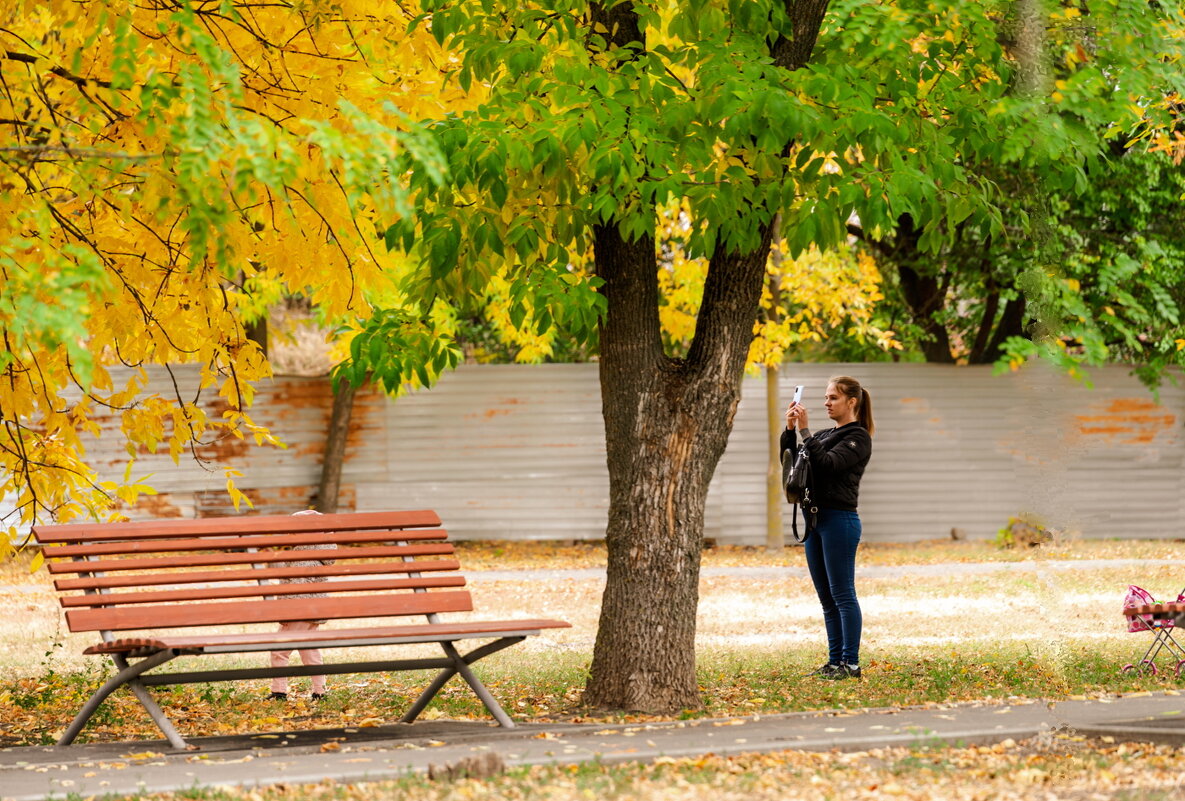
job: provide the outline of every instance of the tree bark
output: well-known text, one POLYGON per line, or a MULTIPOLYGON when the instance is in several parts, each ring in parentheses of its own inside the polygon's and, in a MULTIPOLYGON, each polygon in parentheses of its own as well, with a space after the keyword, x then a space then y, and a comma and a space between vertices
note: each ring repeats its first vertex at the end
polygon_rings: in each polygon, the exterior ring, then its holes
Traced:
POLYGON ((1009 337, 1018 336, 1026 336, 1024 324, 1025 320, 1026 298, 1021 294, 1006 303, 995 333, 984 352, 982 357, 983 363, 991 363, 999 359, 1003 355, 1004 343, 1009 337))
MULTIPOLYGON (((766 490, 767 513, 766 551, 780 553, 785 546, 782 514, 784 495, 781 483, 780 432, 784 427, 779 396, 779 378, 780 370, 778 365, 766 365, 766 405, 768 429, 767 434, 769 448, 766 490)), ((776 325, 781 318, 781 303, 782 255, 779 248, 773 248, 771 255, 774 272, 767 277, 771 296, 769 320, 776 325)), ((772 242, 781 243, 781 214, 775 220, 772 242)))
POLYGON ((269 331, 267 318, 266 315, 253 322, 244 324, 244 334, 247 339, 256 342, 260 347, 265 357, 269 352, 269 331))
POLYGON ((356 388, 347 380, 342 380, 334 393, 334 400, 325 445, 321 476, 319 482, 315 505, 317 511, 327 514, 337 513, 341 479, 356 388))
POLYGON ((949 333, 944 325, 935 319, 934 315, 945 305, 945 293, 936 276, 921 273, 908 263, 901 262, 897 264, 902 291, 915 322, 926 334, 920 345, 927 362, 940 363, 953 363, 955 360, 951 350, 949 333))
POLYGON ((983 362, 992 333, 995 329, 999 309, 1000 293, 995 281, 990 275, 991 265, 985 262, 981 264, 981 270, 988 276, 985 282, 985 291, 987 295, 977 331, 968 358, 969 364, 978 364, 983 362))
POLYGON ((914 268, 925 258, 918 246, 921 234, 910 214, 903 214, 898 218, 895 236, 886 242, 878 244, 878 248, 890 263, 896 267, 903 298, 913 321, 925 334, 920 346, 927 362, 954 363, 954 358, 951 352, 949 333, 943 324, 935 319, 935 314, 945 307, 947 285, 935 274, 925 270, 914 268))
POLYGON ((1016 0, 1014 5, 1015 27, 1014 53, 1017 64, 1017 71, 1015 81, 1015 89, 1018 94, 1028 97, 1039 97, 1047 91, 1050 75, 1049 67, 1046 61, 1045 32, 1046 16, 1042 0, 1016 0))

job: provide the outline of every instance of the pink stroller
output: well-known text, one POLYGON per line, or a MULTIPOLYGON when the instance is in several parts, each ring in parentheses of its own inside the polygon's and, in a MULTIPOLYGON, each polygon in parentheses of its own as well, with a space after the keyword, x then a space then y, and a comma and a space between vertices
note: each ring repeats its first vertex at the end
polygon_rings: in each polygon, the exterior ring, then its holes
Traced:
MULTIPOLYGON (((1173 638, 1174 619, 1176 610, 1161 610, 1167 605, 1159 603, 1144 589, 1130 584, 1124 600, 1124 614, 1128 621, 1128 632, 1152 631, 1154 637, 1146 652, 1138 662, 1126 664, 1121 670, 1125 673, 1149 673, 1154 675, 1158 672, 1155 661, 1162 650, 1167 650, 1170 657, 1176 660, 1175 675, 1179 678, 1185 670, 1185 649, 1173 638), (1173 611, 1173 615, 1161 612, 1173 611)), ((1185 588, 1176 597, 1176 604, 1181 604, 1185 599, 1185 588)))

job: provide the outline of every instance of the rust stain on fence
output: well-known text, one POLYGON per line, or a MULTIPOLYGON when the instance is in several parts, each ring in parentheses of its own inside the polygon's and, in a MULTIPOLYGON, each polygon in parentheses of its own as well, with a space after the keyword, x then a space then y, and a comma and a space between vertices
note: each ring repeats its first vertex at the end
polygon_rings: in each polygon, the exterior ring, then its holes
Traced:
POLYGON ((931 429, 937 434, 947 439, 955 439, 954 435, 945 428, 945 419, 933 409, 929 400, 922 397, 902 397, 900 401, 901 406, 908 412, 917 416, 930 425, 931 429))
POLYGON ((135 506, 130 508, 121 502, 115 506, 118 510, 132 519, 148 518, 153 519, 181 518, 186 516, 184 510, 177 503, 177 499, 173 493, 166 492, 155 495, 140 495, 136 500, 135 506))
POLYGON ((1124 444, 1151 444, 1158 436, 1171 431, 1176 426, 1177 416, 1155 402, 1140 398, 1116 398, 1102 405, 1101 413, 1075 415, 1076 434, 1089 438, 1095 437, 1124 444))
MULTIPOLYGON (((250 515, 287 514, 312 507, 317 489, 316 485, 300 485, 296 486, 256 488, 240 488, 251 502, 251 506, 242 505, 236 510, 228 493, 224 490, 198 491, 193 494, 195 511, 194 516, 199 518, 250 515)), ((338 512, 351 512, 357 508, 356 488, 352 485, 341 485, 338 498, 338 512)))

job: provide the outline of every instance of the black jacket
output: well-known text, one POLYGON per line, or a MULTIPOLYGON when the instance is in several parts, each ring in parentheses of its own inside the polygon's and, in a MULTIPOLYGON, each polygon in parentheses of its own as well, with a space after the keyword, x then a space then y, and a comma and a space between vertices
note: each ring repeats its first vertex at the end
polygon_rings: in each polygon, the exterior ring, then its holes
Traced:
MULTIPOLYGON (((858 502, 859 484, 872 452, 871 436, 859 422, 853 422, 840 427, 819 431, 805 441, 811 460, 814 499, 819 507, 839 510, 856 511, 858 502)), ((796 452, 798 447, 796 431, 787 429, 781 433, 780 449, 796 452)))

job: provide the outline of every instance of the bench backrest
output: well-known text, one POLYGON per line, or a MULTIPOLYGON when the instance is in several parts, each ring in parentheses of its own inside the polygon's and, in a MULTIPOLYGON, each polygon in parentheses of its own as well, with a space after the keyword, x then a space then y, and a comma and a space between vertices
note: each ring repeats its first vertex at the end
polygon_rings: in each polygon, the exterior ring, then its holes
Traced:
POLYGON ((118 631, 325 619, 347 619, 470 611, 473 606, 458 564, 438 517, 432 510, 314 515, 281 515, 34 526, 34 538, 41 544, 71 631, 118 631), (310 550, 296 546, 332 546, 332 550, 310 550))

